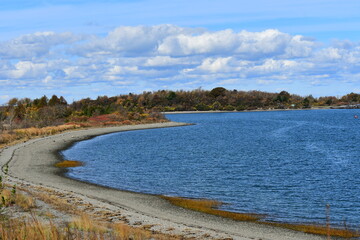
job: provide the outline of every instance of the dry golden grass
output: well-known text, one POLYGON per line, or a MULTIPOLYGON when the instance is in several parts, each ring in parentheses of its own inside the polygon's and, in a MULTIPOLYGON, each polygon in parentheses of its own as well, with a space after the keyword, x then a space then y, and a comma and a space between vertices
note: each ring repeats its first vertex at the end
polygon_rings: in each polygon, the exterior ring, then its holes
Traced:
POLYGON ((63 161, 62 161, 58 163, 55 164, 55 166, 61 168, 76 167, 83 166, 83 163, 78 161, 75 161, 65 160, 63 161))
POLYGON ((74 219, 69 225, 69 227, 75 229, 80 230, 85 232, 104 233, 108 231, 107 227, 105 225, 91 219, 89 215, 82 213, 82 214, 74 218, 74 219))
POLYGON ((15 202, 15 199, 11 199, 13 198, 11 193, 10 190, 6 189, 2 189, 0 193, 0 196, 1 200, 0 198, 1 204, 2 206, 7 207, 11 205, 15 202))
MULTIPOLYGON (((57 240, 70 239, 76 240, 85 239, 127 239, 146 239, 163 240, 167 239, 172 240, 186 239, 181 236, 159 233, 152 230, 150 226, 141 226, 133 227, 123 223, 113 223, 109 221, 95 220, 95 216, 84 213, 84 210, 77 209, 81 204, 74 204, 67 199, 63 193, 41 187, 36 191, 26 188, 27 194, 31 195, 47 203, 59 211, 75 215, 74 220, 69 223, 64 222, 55 224, 51 221, 40 220, 35 216, 35 212, 31 212, 31 218, 23 219, 14 219, 0 218, 0 239, 4 240, 21 239, 57 240), (41 189, 43 192, 39 192, 41 189)), ((16 194, 16 201, 10 204, 10 200, 14 192, 8 189, 2 189, 1 193, 8 204, 6 207, 17 205, 26 210, 30 210, 35 207, 33 198, 26 195, 16 194)), ((17 189, 23 191, 23 188, 19 187, 17 189)), ((46 217, 51 219, 52 213, 50 217, 46 217)))
POLYGON ((153 232, 145 226, 136 228, 135 227, 131 227, 122 223, 106 223, 93 220, 89 215, 85 214, 81 214, 81 215, 75 218, 69 225, 70 229, 74 229, 86 233, 85 235, 92 235, 113 237, 116 239, 176 239, 180 238, 168 235, 161 234, 153 232))
POLYGON ((16 194, 16 198, 15 203, 17 205, 26 211, 30 211, 31 209, 36 208, 35 200, 32 197, 21 194, 16 194))
POLYGON ((55 226, 51 224, 49 225, 45 225, 39 221, 35 218, 31 219, 33 220, 26 221, 10 220, 1 222, 0 224, 1 240, 26 239, 43 240, 52 239, 57 240, 62 239, 60 240, 67 239, 67 234, 61 234, 55 226))
POLYGON ((30 138, 36 136, 41 136, 52 135, 63 132, 68 130, 72 130, 80 127, 80 125, 74 124, 67 124, 65 125, 54 126, 41 128, 30 127, 32 128, 18 129, 14 130, 14 131, 18 137, 23 138, 30 138))
POLYGON ((0 197, 1 205, 4 207, 8 207, 12 205, 16 205, 22 208, 23 210, 28 211, 36 207, 35 202, 35 201, 32 197, 17 193, 13 193, 8 189, 2 189, 0 192, 0 197))
POLYGON ((228 218, 239 221, 257 221, 262 218, 261 217, 260 215, 254 214, 235 213, 216 209, 217 208, 222 205, 222 203, 217 201, 202 199, 189 199, 177 197, 173 197, 161 196, 162 198, 167 200, 174 205, 193 210, 209 214, 223 217, 228 218))
POLYGON ((185 239, 185 237, 161 234, 140 228, 129 227, 129 226, 122 224, 107 224, 94 221, 89 217, 85 215, 76 220, 65 227, 59 227, 51 222, 47 223, 41 221, 36 217, 33 214, 31 219, 23 220, 9 220, 0 222, 0 239, 5 240, 23 239, 40 240, 63 240, 67 239, 78 240, 85 240, 112 239, 127 240, 131 239, 136 240, 154 239, 155 240, 176 240, 185 239))
POLYGON ((0 148, 9 145, 18 143, 19 141, 23 141, 28 140, 32 138, 43 136, 47 136, 57 134, 66 131, 77 129, 83 127, 78 124, 65 124, 63 125, 55 126, 40 128, 31 127, 31 128, 20 129, 16 129, 12 131, 4 131, 0 133, 0 148))
POLYGON ((57 195, 49 193, 32 193, 34 197, 39 199, 48 204, 49 204, 59 211, 68 213, 73 214, 79 215, 82 213, 79 211, 67 202, 65 199, 61 198, 57 195))
POLYGON ((176 239, 169 236, 153 233, 151 231, 140 228, 130 228, 126 225, 122 224, 114 224, 113 227, 115 234, 120 239, 153 239, 151 238, 158 239, 176 239))
MULTIPOLYGON (((9 143, 15 141, 16 141, 16 135, 14 134, 12 134, 4 132, 5 133, 1 133, 0 136, 0 144, 3 144, 9 143)), ((1 148, 1 145, 0 146, 1 148)))

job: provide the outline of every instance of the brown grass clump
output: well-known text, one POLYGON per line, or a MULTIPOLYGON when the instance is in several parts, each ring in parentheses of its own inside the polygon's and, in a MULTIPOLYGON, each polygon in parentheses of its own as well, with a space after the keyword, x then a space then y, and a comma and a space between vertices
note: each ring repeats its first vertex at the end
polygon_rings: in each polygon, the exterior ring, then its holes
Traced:
POLYGON ((61 168, 76 167, 83 166, 83 163, 78 161, 67 160, 63 160, 65 161, 62 161, 58 163, 55 164, 55 166, 61 168))
POLYGON ((16 205, 22 208, 23 210, 28 211, 36 207, 34 199, 32 197, 21 194, 15 193, 11 191, 8 189, 2 189, 0 192, 0 200, 1 206, 6 207, 13 206, 11 205, 16 205))
POLYGON ((63 199, 56 195, 50 192, 48 193, 42 193, 34 194, 35 197, 38 198, 44 202, 53 206, 56 210, 73 214, 80 214, 80 213, 77 209, 72 206, 64 199, 63 199))
MULTIPOLYGON (((0 144, 10 143, 11 142, 16 141, 16 136, 15 134, 5 133, 1 133, 0 136, 0 144)), ((1 148, 1 144, 0 146, 1 148)))
POLYGON ((25 239, 45 239, 43 240, 50 239, 58 240, 67 239, 66 234, 61 234, 55 226, 51 224, 47 225, 43 224, 34 217, 32 220, 26 221, 22 221, 14 220, 4 221, 0 223, 0 230, 1 236, 0 234, 2 240, 25 239))
POLYGON ((181 239, 179 238, 172 238, 169 236, 153 233, 150 231, 145 229, 139 228, 130 227, 124 224, 113 224, 113 226, 114 234, 120 239, 181 239))
POLYGON ((174 205, 193 210, 213 215, 220 216, 226 218, 228 218, 239 221, 257 221, 261 219, 261 216, 256 214, 235 213, 217 209, 215 209, 222 205, 222 203, 217 201, 212 200, 200 199, 188 199, 184 198, 176 197, 161 196, 162 198, 167 200, 174 205))
POLYGON ((108 230, 107 229, 104 225, 99 222, 92 220, 88 215, 83 213, 75 218, 74 219, 69 225, 70 227, 71 228, 79 230, 86 232, 100 233, 104 233, 108 230))
POLYGON ((6 189, 2 189, 0 193, 1 206, 6 207, 10 206, 15 203, 15 197, 13 197, 11 192, 9 191, 11 190, 6 189))
POLYGON ((35 201, 32 197, 21 194, 17 194, 16 197, 15 204, 20 207, 26 211, 30 211, 32 209, 36 207, 35 201))

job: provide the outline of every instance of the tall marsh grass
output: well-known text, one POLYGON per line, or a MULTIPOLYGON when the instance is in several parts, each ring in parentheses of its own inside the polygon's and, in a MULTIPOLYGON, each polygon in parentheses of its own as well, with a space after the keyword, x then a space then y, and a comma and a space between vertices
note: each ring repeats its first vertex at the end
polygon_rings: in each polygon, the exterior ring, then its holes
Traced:
POLYGON ((62 226, 55 224, 51 221, 45 222, 38 219, 33 213, 31 219, 21 220, 16 219, 1 221, 0 224, 0 239, 5 240, 23 239, 40 240, 93 240, 106 239, 127 240, 131 239, 136 240, 146 240, 150 239, 159 240, 173 240, 186 239, 180 236, 176 236, 157 233, 147 229, 131 227, 121 223, 112 223, 108 224, 95 221, 85 214, 75 218, 71 223, 63 223, 62 226))
POLYGON ((22 129, 18 129, 14 130, 15 133, 18 137, 23 138, 30 138, 36 136, 52 135, 63 132, 68 130, 72 130, 80 127, 80 125, 70 124, 72 125, 63 125, 55 126, 40 128, 34 128, 36 127, 22 129))

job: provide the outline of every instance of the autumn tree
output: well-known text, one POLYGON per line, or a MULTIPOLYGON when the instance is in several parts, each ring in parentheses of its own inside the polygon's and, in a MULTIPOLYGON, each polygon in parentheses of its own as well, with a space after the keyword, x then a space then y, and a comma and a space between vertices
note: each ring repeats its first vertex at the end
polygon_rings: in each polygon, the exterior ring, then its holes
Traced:
POLYGON ((55 95, 53 95, 50 100, 49 99, 48 105, 51 106, 59 105, 60 103, 60 99, 55 95))
POLYGON ((224 96, 226 91, 226 89, 222 87, 217 87, 213 89, 212 89, 209 94, 214 98, 216 98, 220 96, 224 96))
POLYGON ((34 99, 33 104, 35 107, 40 108, 44 107, 48 105, 48 99, 45 95, 39 99, 34 99))
POLYGON ((311 107, 309 98, 305 98, 302 103, 304 109, 305 108, 310 108, 311 107))
POLYGON ((291 96, 287 91, 281 91, 277 96, 275 100, 280 102, 281 103, 285 103, 289 101, 291 96))

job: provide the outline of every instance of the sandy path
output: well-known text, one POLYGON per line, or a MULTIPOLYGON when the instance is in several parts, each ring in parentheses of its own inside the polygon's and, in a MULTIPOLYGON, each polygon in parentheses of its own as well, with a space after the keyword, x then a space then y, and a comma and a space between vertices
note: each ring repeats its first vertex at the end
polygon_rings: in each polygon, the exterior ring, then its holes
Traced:
POLYGON ((1 152, 0 159, 1 166, 8 163, 10 178, 15 181, 44 186, 64 192, 71 192, 89 200, 94 204, 100 206, 105 206, 115 211, 119 211, 130 220, 130 224, 135 223, 149 224, 156 225, 154 230, 166 231, 173 228, 172 233, 183 234, 187 236, 195 236, 198 238, 203 238, 204 234, 217 238, 229 238, 245 240, 253 239, 272 240, 291 240, 314 239, 325 239, 325 238, 284 229, 272 227, 254 223, 239 222, 187 210, 174 206, 156 196, 135 193, 111 189, 66 178, 61 176, 61 171, 53 166, 59 159, 58 151, 65 148, 74 142, 82 140, 99 135, 115 132, 143 129, 182 126, 186 124, 170 122, 164 123, 126 126, 92 129, 69 132, 39 139, 34 139, 5 149, 1 152))

